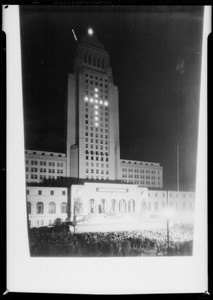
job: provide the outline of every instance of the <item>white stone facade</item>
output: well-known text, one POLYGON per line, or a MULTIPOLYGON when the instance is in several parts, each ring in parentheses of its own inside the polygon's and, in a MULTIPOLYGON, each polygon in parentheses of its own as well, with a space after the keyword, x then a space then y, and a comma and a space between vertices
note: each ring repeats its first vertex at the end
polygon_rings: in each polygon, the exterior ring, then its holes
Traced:
POLYGON ((98 214, 115 215, 126 214, 130 213, 141 214, 142 205, 142 201, 147 202, 147 195, 148 190, 146 188, 142 188, 135 185, 120 184, 106 183, 84 183, 84 185, 73 185, 71 188, 71 197, 72 205, 71 203, 72 210, 71 208, 72 216, 74 209, 73 207, 76 200, 82 203, 82 210, 80 214, 85 216, 89 214, 98 214))
POLYGON ((163 167, 158 163, 139 161, 129 160, 125 160, 121 159, 120 162, 121 178, 123 182, 128 183, 135 184, 149 188, 159 188, 157 189, 163 188, 163 167))
POLYGON ((73 220, 74 214, 74 205, 79 204, 80 210, 75 212, 76 216, 80 218, 86 218, 91 215, 120 216, 126 216, 132 214, 139 217, 166 218, 168 213, 170 218, 175 221, 184 222, 193 222, 195 202, 195 194, 191 192, 163 191, 149 190, 145 188, 130 184, 96 183, 85 182, 83 185, 72 185, 69 197, 67 188, 37 187, 27 187, 27 198, 30 226, 35 227, 44 226, 52 224, 57 217, 64 221, 69 217, 73 220))
POLYGON ((158 191, 148 190, 148 215, 155 217, 165 217, 165 209, 169 208, 169 213, 172 219, 176 221, 182 222, 193 222, 194 215, 195 201, 195 192, 188 192, 180 191, 182 192, 174 191, 158 191))
POLYGON ((42 182, 44 178, 45 179, 56 179, 60 177, 65 177, 66 175, 66 158, 64 153, 59 153, 42 151, 30 150, 26 150, 25 153, 25 166, 26 182, 42 182))
POLYGON ((56 219, 59 218, 63 221, 65 221, 67 217, 68 208, 67 193, 67 188, 45 187, 27 187, 26 194, 27 192, 27 208, 29 219, 29 223, 30 227, 34 227, 47 226, 53 224, 56 219))

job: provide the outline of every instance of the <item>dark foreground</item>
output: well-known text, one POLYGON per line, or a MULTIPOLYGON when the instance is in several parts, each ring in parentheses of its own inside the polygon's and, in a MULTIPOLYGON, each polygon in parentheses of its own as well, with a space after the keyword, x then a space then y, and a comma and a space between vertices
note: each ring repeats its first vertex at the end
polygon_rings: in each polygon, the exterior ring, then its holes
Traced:
POLYGON ((29 229, 30 252, 32 256, 53 256, 58 257, 62 256, 79 257, 91 257, 142 256, 188 256, 192 255, 193 241, 193 227, 189 226, 180 226, 179 228, 175 227, 170 230, 170 243, 168 248, 167 241, 167 236, 165 230, 157 230, 153 231, 145 230, 139 231, 117 232, 95 233, 70 233, 68 225, 64 224, 50 228, 46 227, 36 228, 29 229))

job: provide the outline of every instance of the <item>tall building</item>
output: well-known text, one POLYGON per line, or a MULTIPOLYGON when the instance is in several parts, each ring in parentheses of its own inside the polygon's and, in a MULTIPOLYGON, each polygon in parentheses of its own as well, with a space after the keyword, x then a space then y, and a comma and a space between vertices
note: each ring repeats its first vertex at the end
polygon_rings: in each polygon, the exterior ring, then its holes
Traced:
POLYGON ((112 71, 110 65, 109 55, 95 35, 89 31, 87 35, 82 38, 77 47, 75 61, 75 74, 69 74, 68 83, 67 123, 67 176, 86 179, 113 180, 120 179, 120 153, 119 130, 118 93, 118 88, 113 82, 112 71))
POLYGON ((67 145, 66 154, 40 151, 28 150, 25 151, 26 159, 26 182, 41 182, 45 179, 64 177, 70 177, 95 180, 120 180, 124 183, 137 184, 144 187, 153 188, 163 188, 163 168, 159 163, 155 163, 120 159, 119 119, 118 100, 118 88, 113 82, 112 71, 110 65, 109 55, 95 35, 87 33, 79 43, 76 50, 75 65, 75 74, 69 74, 68 81, 67 106, 67 145))
POLYGON ((27 182, 41 182, 40 186, 27 186, 27 203, 30 226, 34 227, 52 224, 58 218, 64 221, 68 218, 73 220, 75 203, 81 204, 81 211, 79 217, 89 222, 94 221, 93 216, 100 223, 107 220, 118 221, 117 217, 132 215, 136 217, 146 216, 164 218, 164 213, 169 206, 174 215, 174 221, 181 212, 184 221, 193 220, 194 202, 194 193, 188 192, 149 191, 148 188, 163 188, 163 167, 158 163, 120 159, 119 122, 118 97, 118 88, 113 82, 112 70, 110 66, 109 55, 102 45, 94 35, 88 33, 79 43, 76 50, 75 65, 75 74, 69 74, 68 81, 67 108, 67 145, 66 154, 31 150, 25 150, 26 172, 27 182), (42 186, 42 179, 47 178, 57 178, 60 177, 70 177, 84 179, 89 179, 79 183, 64 187, 56 187, 42 186))

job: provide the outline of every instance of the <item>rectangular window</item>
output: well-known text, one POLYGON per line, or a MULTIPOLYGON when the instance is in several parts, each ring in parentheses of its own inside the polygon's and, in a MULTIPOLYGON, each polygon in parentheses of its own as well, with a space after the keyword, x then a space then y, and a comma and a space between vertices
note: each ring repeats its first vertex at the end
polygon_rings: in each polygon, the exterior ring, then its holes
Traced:
POLYGON ((42 190, 38 190, 38 195, 42 195, 42 190))
POLYGON ((50 195, 54 195, 54 191, 50 191, 50 195))

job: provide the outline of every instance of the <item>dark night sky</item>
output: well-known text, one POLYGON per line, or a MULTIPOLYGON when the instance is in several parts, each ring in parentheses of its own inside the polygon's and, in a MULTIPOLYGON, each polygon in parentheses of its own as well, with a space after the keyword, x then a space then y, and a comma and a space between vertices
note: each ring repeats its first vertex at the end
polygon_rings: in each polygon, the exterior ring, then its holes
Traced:
POLYGON ((25 139, 27 149, 43 150, 61 152, 65 152, 66 144, 66 97, 68 73, 73 72, 75 50, 77 44, 72 33, 73 28, 79 40, 86 32, 88 27, 92 27, 96 35, 110 55, 114 82, 119 88, 120 138, 121 158, 128 159, 158 162, 164 167, 164 189, 176 189, 176 142, 180 142, 180 190, 195 190, 198 117, 199 107, 199 93, 203 13, 203 7, 177 6, 165 7, 112 7, 90 6, 90 8, 81 6, 21 6, 21 27, 22 49, 25 139))

